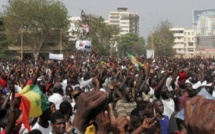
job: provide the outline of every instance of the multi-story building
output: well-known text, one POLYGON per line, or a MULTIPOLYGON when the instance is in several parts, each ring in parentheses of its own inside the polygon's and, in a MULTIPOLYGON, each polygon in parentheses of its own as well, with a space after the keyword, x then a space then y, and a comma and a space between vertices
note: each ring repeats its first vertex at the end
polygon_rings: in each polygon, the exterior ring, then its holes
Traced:
POLYGON ((193 29, 177 28, 171 28, 170 31, 172 31, 174 35, 174 42, 173 47, 176 51, 177 54, 190 55, 194 55, 195 53, 196 48, 195 33, 193 29))
POLYGON ((109 17, 109 23, 110 25, 114 25, 119 26, 120 30, 120 35, 126 34, 128 33, 132 33, 140 35, 139 34, 139 15, 136 13, 132 13, 127 11, 127 8, 117 8, 117 11, 115 12, 110 12, 109 17))

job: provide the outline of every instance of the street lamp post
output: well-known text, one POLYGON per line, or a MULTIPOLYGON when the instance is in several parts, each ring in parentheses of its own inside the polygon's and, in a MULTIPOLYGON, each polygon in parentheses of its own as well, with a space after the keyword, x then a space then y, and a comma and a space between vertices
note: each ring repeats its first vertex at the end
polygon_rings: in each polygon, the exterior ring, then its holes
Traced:
POLYGON ((23 29, 21 29, 20 33, 21 31, 20 39, 21 37, 21 53, 20 51, 21 55, 21 60, 23 60, 23 29))
POLYGON ((64 30, 60 29, 60 39, 59 44, 60 50, 60 54, 62 54, 62 35, 63 31, 64 30))

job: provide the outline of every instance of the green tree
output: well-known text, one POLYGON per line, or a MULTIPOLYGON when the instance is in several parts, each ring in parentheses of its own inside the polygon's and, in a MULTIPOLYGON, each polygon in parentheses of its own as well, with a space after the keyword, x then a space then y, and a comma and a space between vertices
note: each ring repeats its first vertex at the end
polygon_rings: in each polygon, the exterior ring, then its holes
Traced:
POLYGON ((140 55, 144 53, 145 53, 145 42, 143 38, 138 36, 138 35, 130 33, 126 34, 125 34, 121 36, 119 45, 118 46, 118 50, 121 55, 125 55, 127 51, 129 53, 130 53, 134 55, 140 55))
POLYGON ((173 48, 173 44, 174 40, 173 33, 170 31, 169 30, 172 26, 170 22, 167 20, 163 21, 161 21, 160 24, 157 25, 151 35, 148 36, 148 44, 147 48, 156 50, 155 51, 155 55, 159 57, 162 56, 174 56, 175 54, 175 52, 173 48))
POLYGON ((12 43, 18 45, 20 44, 20 34, 22 34, 25 41, 25 45, 29 44, 31 48, 35 58, 36 59, 42 47, 44 47, 50 39, 59 39, 59 33, 67 30, 69 22, 68 19, 67 14, 67 10, 63 3, 59 1, 55 0, 10 0, 9 5, 5 7, 4 13, 5 25, 7 34, 12 43))
POLYGON ((143 37, 139 37, 137 42, 134 42, 133 46, 132 50, 133 48, 133 53, 139 56, 146 53, 146 50, 145 41, 143 37))
POLYGON ((109 25, 106 23, 105 23, 103 18, 99 16, 99 17, 94 16, 92 15, 88 15, 89 19, 90 30, 89 31, 89 38, 91 39, 93 46, 93 50, 99 53, 104 55, 108 55, 112 53, 113 45, 113 43, 118 41, 119 28, 115 26, 109 25))
POLYGON ((119 28, 116 26, 108 25, 101 16, 96 16, 89 14, 85 14, 83 10, 82 13, 82 19, 78 24, 80 28, 82 25, 83 24, 88 24, 89 26, 89 33, 84 32, 81 30, 76 31, 76 33, 79 37, 79 39, 86 40, 91 40, 92 42, 92 50, 100 54, 105 55, 112 55, 115 42, 118 42, 119 36, 119 28))
POLYGON ((1 16, 0 21, 0 56, 1 58, 5 56, 5 55, 6 49, 7 51, 8 42, 6 38, 4 24, 3 18, 1 16))

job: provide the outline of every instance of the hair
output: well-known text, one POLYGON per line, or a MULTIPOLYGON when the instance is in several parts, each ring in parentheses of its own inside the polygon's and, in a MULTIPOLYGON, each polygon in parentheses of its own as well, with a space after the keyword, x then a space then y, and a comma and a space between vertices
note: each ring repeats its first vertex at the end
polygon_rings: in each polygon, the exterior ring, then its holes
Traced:
POLYGON ((50 105, 50 106, 54 104, 55 105, 54 103, 49 101, 50 105))
POLYGON ((40 130, 36 129, 32 130, 28 133, 31 134, 42 134, 42 132, 40 130))
POLYGON ((139 117, 139 109, 136 108, 132 110, 130 114, 131 115, 135 115, 133 116, 139 117))
POLYGON ((213 93, 213 87, 211 86, 205 86, 205 88, 208 93, 212 95, 213 93))
POLYGON ((51 123, 56 123, 54 122, 58 119, 62 119, 63 118, 64 120, 64 114, 60 113, 62 112, 57 111, 51 114, 51 123))
POLYGON ((67 114, 67 112, 71 109, 72 111, 72 107, 71 104, 69 102, 65 101, 66 102, 62 102, 60 105, 60 109, 58 110, 63 114, 67 114))
POLYGON ((161 103, 163 102, 159 99, 155 99, 153 102, 153 107, 157 102, 161 102, 161 103))
POLYGON ((195 96, 199 93, 200 89, 199 88, 197 89, 189 90, 188 93, 190 98, 194 97, 195 96))
POLYGON ((90 73, 88 72, 86 72, 84 76, 84 79, 85 81, 90 79, 91 77, 90 73))
POLYGON ((139 101, 141 102, 137 102, 137 107, 136 105, 137 109, 142 110, 146 109, 149 103, 146 101, 139 101))

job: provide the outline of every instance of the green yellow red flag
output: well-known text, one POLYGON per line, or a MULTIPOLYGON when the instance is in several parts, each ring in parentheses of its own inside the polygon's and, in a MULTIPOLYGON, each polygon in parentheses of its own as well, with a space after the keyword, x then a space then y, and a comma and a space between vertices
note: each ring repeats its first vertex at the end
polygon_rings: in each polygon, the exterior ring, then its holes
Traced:
POLYGON ((31 117, 37 117, 41 115, 42 115, 42 113, 50 107, 50 105, 47 99, 44 95, 43 93, 37 85, 26 85, 22 90, 22 91, 16 94, 16 97, 21 96, 21 102, 19 108, 22 112, 23 116, 22 117, 22 121, 25 127, 30 131, 30 127, 28 122, 28 118, 31 117))

